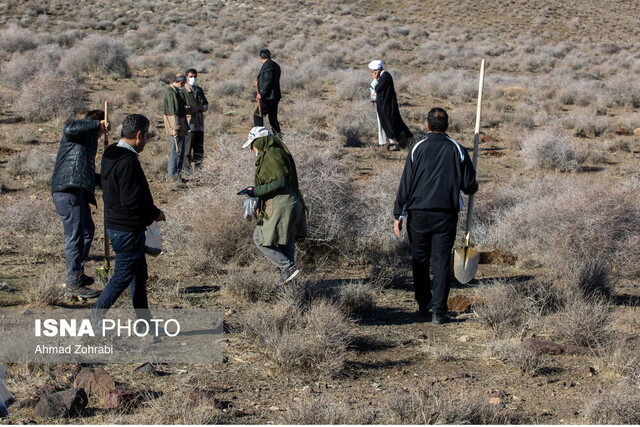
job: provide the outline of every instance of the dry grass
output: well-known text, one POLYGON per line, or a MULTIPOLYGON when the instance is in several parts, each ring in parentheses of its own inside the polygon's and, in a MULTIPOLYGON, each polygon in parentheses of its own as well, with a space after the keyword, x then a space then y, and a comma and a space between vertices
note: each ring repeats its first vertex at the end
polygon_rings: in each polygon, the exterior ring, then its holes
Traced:
POLYGON ((563 308, 550 319, 551 324, 550 329, 555 337, 562 342, 573 345, 585 346, 595 348, 601 348, 610 344, 612 336, 611 321, 612 323, 611 312, 612 308, 610 304, 604 301, 597 299, 585 300, 579 297, 569 299, 565 304, 563 308))
POLYGON ((537 375, 545 366, 545 360, 523 347, 520 342, 507 340, 493 340, 488 346, 493 356, 497 357, 511 364, 517 368, 523 373, 531 375, 537 375))
POLYGON ((57 273, 47 270, 40 274, 39 279, 30 282, 28 286, 24 290, 22 295, 23 295, 29 307, 36 308, 55 306, 63 300, 63 290, 59 285, 60 279, 57 273))
POLYGON ((611 389, 600 389, 585 399, 584 413, 586 422, 592 424, 615 424, 636 425, 640 423, 640 391, 628 385, 623 384, 611 389))
POLYGON ((389 394, 386 399, 384 412, 387 422, 393 424, 482 424, 507 423, 511 421, 510 417, 503 413, 494 405, 488 404, 488 398, 477 392, 469 392, 465 390, 458 392, 445 391, 436 386, 430 386, 425 388, 397 391, 389 394))
POLYGON ((257 307, 248 311, 243 318, 243 332, 246 340, 251 343, 282 372, 301 372, 328 375, 335 375, 343 369, 346 353, 346 348, 350 338, 350 325, 347 319, 337 306, 325 300, 315 300, 305 309, 284 299, 271 307, 257 307))
POLYGON ((372 424, 376 419, 376 410, 359 405, 353 408, 346 404, 325 394, 317 398, 305 398, 298 402, 294 403, 282 417, 281 423, 291 425, 313 425, 317 424, 328 425, 352 425, 356 424, 363 425, 372 424))
POLYGON ((552 128, 550 129, 536 130, 526 134, 521 142, 522 150, 522 156, 527 166, 532 169, 542 169, 564 171, 578 171, 581 167, 581 161, 576 153, 573 141, 571 137, 558 128, 552 128))
POLYGON ((28 120, 35 121, 44 121, 58 118, 65 120, 73 117, 85 109, 86 101, 86 95, 84 89, 72 79, 61 77, 51 73, 41 73, 21 86, 21 96, 15 100, 15 109, 18 114, 28 120))

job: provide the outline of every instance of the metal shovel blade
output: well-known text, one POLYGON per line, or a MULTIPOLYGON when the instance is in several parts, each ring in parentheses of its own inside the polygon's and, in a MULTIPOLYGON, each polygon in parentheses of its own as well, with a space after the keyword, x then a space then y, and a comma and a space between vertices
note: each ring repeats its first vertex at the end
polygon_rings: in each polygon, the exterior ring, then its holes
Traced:
POLYGON ((456 278, 460 283, 465 284, 472 280, 477 272, 479 263, 480 253, 476 250, 467 246, 463 248, 454 249, 454 274, 456 278))

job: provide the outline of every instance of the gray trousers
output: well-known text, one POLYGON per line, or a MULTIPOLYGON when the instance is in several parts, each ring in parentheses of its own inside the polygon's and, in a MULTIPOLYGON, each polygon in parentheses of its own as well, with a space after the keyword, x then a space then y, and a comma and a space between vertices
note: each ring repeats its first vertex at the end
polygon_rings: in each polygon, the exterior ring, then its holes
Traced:
POLYGON ((84 273, 84 267, 89 255, 91 245, 95 231, 95 226, 91 216, 91 211, 89 206, 82 191, 78 190, 79 191, 71 193, 63 192, 55 192, 52 194, 55 207, 57 212, 61 216, 66 241, 65 248, 66 270, 67 275, 65 283, 69 286, 78 286, 81 282, 80 276, 84 273))
POLYGON ((289 269, 295 265, 295 240, 293 236, 291 237, 290 241, 285 245, 262 246, 259 242, 258 226, 256 228, 253 235, 254 242, 260 251, 264 254, 266 258, 274 264, 283 272, 289 269))

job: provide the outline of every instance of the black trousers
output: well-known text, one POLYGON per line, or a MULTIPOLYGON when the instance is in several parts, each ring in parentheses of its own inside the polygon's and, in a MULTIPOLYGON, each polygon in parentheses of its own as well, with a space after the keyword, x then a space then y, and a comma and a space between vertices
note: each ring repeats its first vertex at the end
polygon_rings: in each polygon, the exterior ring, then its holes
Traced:
POLYGON ((269 122, 273 133, 280 136, 281 132, 280 125, 277 117, 279 100, 266 100, 260 99, 260 108, 256 107, 254 114, 254 126, 264 126, 264 122, 263 117, 267 114, 269 117, 269 122))
POLYGON ((415 298, 420 308, 425 310, 429 303, 434 314, 443 314, 447 312, 447 302, 452 280, 452 249, 455 241, 458 216, 458 212, 447 212, 423 210, 409 210, 407 228, 412 254, 412 260, 415 298), (430 266, 433 273, 433 281, 430 277, 430 266))
POLYGON ((190 168, 192 161, 196 169, 200 168, 203 160, 204 154, 203 146, 204 136, 204 131, 192 131, 187 133, 185 141, 185 159, 188 161, 186 162, 188 166, 186 169, 190 168))

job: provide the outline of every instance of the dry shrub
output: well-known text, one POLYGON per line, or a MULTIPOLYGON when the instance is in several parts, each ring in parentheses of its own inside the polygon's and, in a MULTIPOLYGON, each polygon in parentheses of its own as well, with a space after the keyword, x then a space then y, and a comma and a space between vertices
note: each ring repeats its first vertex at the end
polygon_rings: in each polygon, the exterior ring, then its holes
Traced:
POLYGON ((496 424, 507 423, 511 421, 510 417, 500 411, 496 405, 490 405, 487 398, 479 392, 469 392, 465 390, 458 392, 445 391, 437 386, 429 386, 424 388, 409 390, 396 391, 389 394, 384 403, 385 408, 383 412, 387 418, 384 422, 394 424, 496 424))
POLYGON ((278 293, 280 287, 278 282, 269 278, 263 271, 242 269, 235 269, 229 268, 225 275, 221 277, 222 286, 233 295, 246 301, 253 302, 263 301, 264 302, 272 301, 278 293))
POLYGON ((611 266, 614 272, 626 276, 640 274, 640 267, 636 261, 640 256, 640 247, 636 244, 640 233, 640 205, 635 191, 624 187, 611 188, 605 184, 587 178, 540 178, 528 184, 502 187, 496 191, 492 207, 488 208, 492 229, 493 244, 506 252, 517 254, 522 259, 539 259, 558 273, 572 268, 573 260, 598 260, 611 266))
POLYGON ((601 389, 594 393, 589 393, 589 397, 586 400, 584 410, 586 422, 590 424, 609 424, 636 425, 640 424, 640 390, 627 384, 622 384, 610 389, 601 389))
POLYGON ((44 121, 57 118, 65 120, 73 117, 85 109, 86 101, 86 95, 82 87, 73 80, 48 73, 43 73, 26 82, 20 89, 21 96, 15 100, 15 109, 18 114, 28 120, 37 121, 44 121))
POLYGON ((296 371, 327 375, 335 375, 343 369, 346 356, 346 349, 350 339, 350 324, 345 316, 336 305, 325 300, 315 300, 305 309, 284 298, 272 307, 258 307, 246 312, 243 321, 243 328, 246 341, 252 344, 280 370, 284 372, 296 371))
POLYGON ((163 425, 174 425, 178 424, 187 425, 202 425, 217 424, 221 422, 222 415, 220 409, 216 407, 213 400, 200 402, 196 405, 191 404, 182 391, 179 395, 167 393, 156 399, 152 397, 149 398, 149 408, 145 412, 142 423, 146 424, 163 425))
POLYGON ((46 236, 61 226, 52 201, 28 197, 17 197, 13 199, 4 199, 0 205, 0 228, 5 228, 15 232, 26 233, 32 233, 36 232, 41 236, 46 236))
POLYGON ((526 133, 522 141, 522 156, 528 168, 536 170, 541 169, 564 171, 578 171, 581 167, 581 161, 576 153, 573 139, 558 128, 536 130, 526 133))
POLYGON ((360 406, 353 408, 343 402, 337 397, 333 398, 323 393, 320 397, 312 399, 305 399, 292 405, 286 413, 282 416, 281 421, 283 424, 294 425, 314 425, 318 424, 327 425, 363 425, 372 424, 376 418, 376 411, 370 407, 360 406))
POLYGON ((378 144, 377 133, 377 119, 375 105, 368 101, 364 100, 359 102, 353 102, 347 113, 339 115, 334 121, 335 131, 341 143, 349 147, 357 147, 371 145, 373 146, 378 144))
POLYGON ((25 81, 42 72, 52 71, 56 70, 64 51, 58 45, 46 45, 40 46, 28 55, 18 55, 3 64, 1 70, 0 79, 8 85, 12 86, 19 82, 25 81))
POLYGON ((493 356, 497 356, 502 360, 506 361, 518 368, 521 372, 532 375, 538 374, 545 366, 545 363, 543 359, 530 351, 519 342, 504 340, 496 340, 491 342, 490 342, 488 346, 493 356))
POLYGON ((563 287, 566 292, 568 300, 572 297, 579 297, 585 300, 590 300, 594 298, 600 298, 611 299, 613 288, 610 277, 610 269, 601 259, 588 259, 586 260, 577 260, 574 265, 567 270, 564 275, 563 287))
POLYGON ((68 50, 64 57, 61 59, 60 68, 71 75, 76 78, 81 78, 87 73, 102 77, 107 77, 111 76, 120 77, 130 77, 130 72, 127 60, 129 55, 123 44, 118 40, 101 35, 93 34, 83 39, 76 45, 68 50))
POLYGON ((457 343, 442 339, 436 339, 427 343, 424 347, 424 351, 430 354, 437 360, 443 362, 450 362, 456 360, 456 354, 458 354, 458 349, 456 344, 457 343))
POLYGON ((477 300, 481 302, 474 304, 474 311, 481 323, 489 327, 496 336, 512 333, 523 326, 528 326, 542 317, 556 310, 559 304, 559 298, 556 294, 557 290, 547 284, 540 281, 521 282, 497 280, 484 285, 477 290, 477 300))
POLYGON ((375 290, 371 282, 366 282, 362 280, 357 281, 348 282, 341 287, 339 291, 339 301, 341 308, 345 310, 347 313, 359 315, 371 312, 375 306, 375 290))
POLYGON ((53 167, 56 159, 49 153, 39 148, 33 148, 28 150, 17 153, 10 158, 7 164, 7 171, 14 177, 21 176, 19 177, 30 176, 38 185, 48 186, 51 182, 53 167))
POLYGON ((33 308, 38 307, 44 307, 55 306, 63 300, 63 290, 58 285, 58 274, 49 270, 46 270, 41 274, 39 278, 29 283, 23 291, 23 295, 29 306, 33 308))
POLYGON ((3 57, 15 52, 23 53, 36 48, 45 41, 48 36, 39 34, 32 31, 27 28, 23 28, 14 24, 12 24, 0 31, 0 38, 3 42, 0 46, 0 51, 3 57))
POLYGON ((167 238, 169 250, 186 256, 186 261, 193 270, 204 272, 213 272, 221 265, 231 262, 242 263, 253 257, 254 252, 252 236, 254 223, 246 221, 241 215, 241 200, 233 190, 228 189, 222 193, 220 188, 200 188, 184 195, 177 201, 174 209, 168 209, 167 238))
POLYGON ((565 306, 549 319, 549 328, 554 336, 558 340, 567 344, 597 348, 604 347, 610 343, 613 336, 611 327, 612 319, 611 312, 612 308, 608 302, 595 298, 588 300, 579 297, 575 297, 568 300, 564 305, 565 306))

